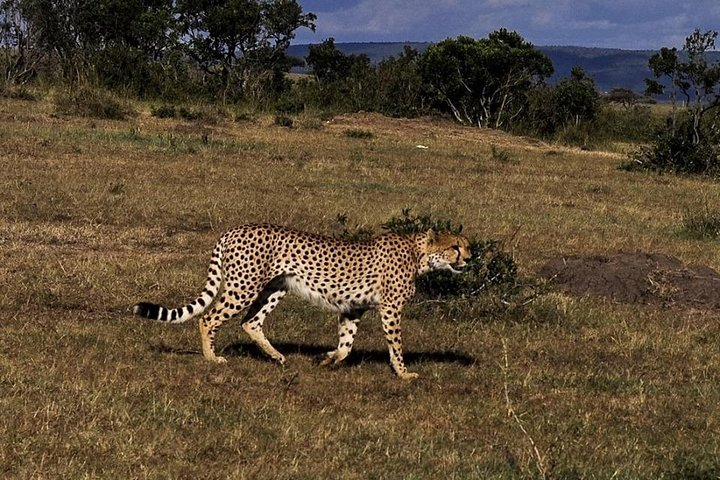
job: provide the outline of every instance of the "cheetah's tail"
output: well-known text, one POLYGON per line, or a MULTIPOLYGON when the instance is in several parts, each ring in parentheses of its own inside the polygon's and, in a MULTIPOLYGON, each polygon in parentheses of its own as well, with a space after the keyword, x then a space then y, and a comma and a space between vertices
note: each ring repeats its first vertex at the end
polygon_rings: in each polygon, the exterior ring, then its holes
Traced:
POLYGON ((168 323, 183 323, 202 313, 212 302, 216 296, 222 283, 222 239, 216 245, 213 251, 208 269, 207 279, 202 293, 194 300, 185 306, 172 309, 169 309, 160 305, 146 302, 141 302, 133 306, 132 311, 136 315, 153 320, 156 320, 168 323))

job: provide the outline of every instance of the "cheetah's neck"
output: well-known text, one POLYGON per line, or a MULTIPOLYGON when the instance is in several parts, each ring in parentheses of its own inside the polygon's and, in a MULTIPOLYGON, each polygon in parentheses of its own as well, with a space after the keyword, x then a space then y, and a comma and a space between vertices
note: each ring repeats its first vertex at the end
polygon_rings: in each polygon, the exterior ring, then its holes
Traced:
POLYGON ((417 270, 417 275, 420 275, 430 271, 428 244, 428 239, 425 233, 414 234, 414 238, 417 270))

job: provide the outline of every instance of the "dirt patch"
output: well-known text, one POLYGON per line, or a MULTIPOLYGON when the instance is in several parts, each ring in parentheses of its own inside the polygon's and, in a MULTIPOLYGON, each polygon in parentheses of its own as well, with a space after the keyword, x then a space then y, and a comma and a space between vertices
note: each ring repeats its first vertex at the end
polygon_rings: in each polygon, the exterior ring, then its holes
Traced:
POLYGON ((687 266, 677 258, 661 254, 633 253, 621 253, 616 255, 605 256, 556 258, 547 263, 538 273, 544 278, 549 279, 567 293, 582 295, 587 294, 605 297, 617 302, 669 306, 707 310, 720 310, 720 274, 706 266, 687 266))

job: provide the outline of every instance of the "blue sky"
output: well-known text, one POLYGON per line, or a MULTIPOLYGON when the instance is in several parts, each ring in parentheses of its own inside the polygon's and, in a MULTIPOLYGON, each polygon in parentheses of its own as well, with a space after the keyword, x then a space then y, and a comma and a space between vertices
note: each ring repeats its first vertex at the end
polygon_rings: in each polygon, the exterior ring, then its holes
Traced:
POLYGON ((519 32, 525 39, 537 45, 568 45, 632 49, 657 49, 663 46, 681 47, 685 38, 696 28, 703 30, 720 30, 720 0, 620 0, 598 1, 568 0, 415 0, 299 0, 305 12, 314 12, 318 17, 316 34, 304 29, 299 31, 294 43, 316 43, 333 36, 337 42, 436 41, 460 35, 467 35, 479 38, 494 30, 502 27, 519 32))

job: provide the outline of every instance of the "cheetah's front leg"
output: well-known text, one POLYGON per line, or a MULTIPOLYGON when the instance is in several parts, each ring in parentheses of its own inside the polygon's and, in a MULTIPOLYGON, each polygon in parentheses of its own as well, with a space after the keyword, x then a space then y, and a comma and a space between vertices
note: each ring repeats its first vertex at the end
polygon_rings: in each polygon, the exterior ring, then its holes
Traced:
POLYGON ((348 356, 352 348, 354 337, 357 331, 357 323, 362 312, 354 315, 344 314, 340 314, 339 318, 338 331, 339 340, 337 349, 327 353, 320 363, 320 365, 336 365, 348 356))
POLYGON ((390 305, 385 305, 380 308, 380 313, 382 320, 382 324, 389 350, 391 364, 393 369, 397 376, 404 380, 411 380, 417 378, 419 374, 409 372, 404 364, 403 357, 401 333, 400 323, 401 315, 401 307, 390 305))

